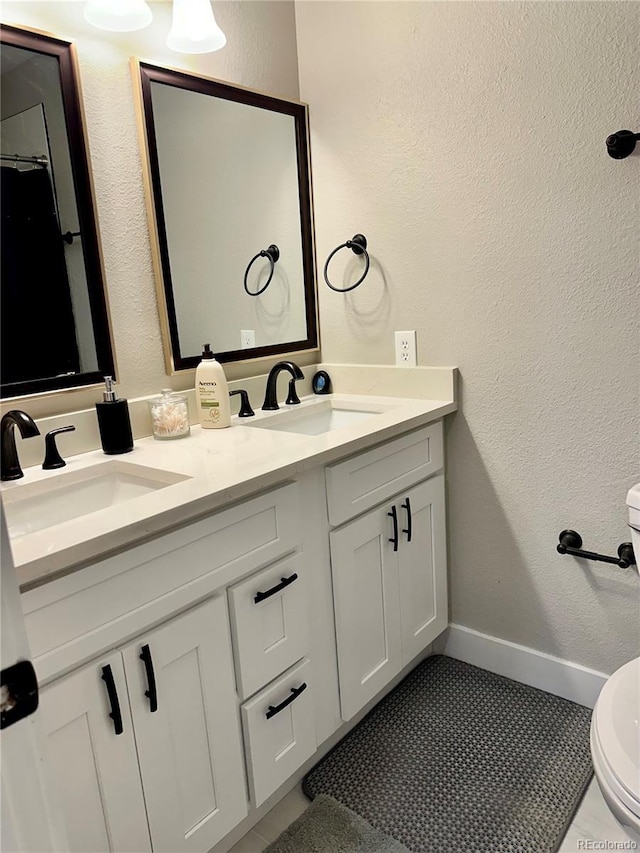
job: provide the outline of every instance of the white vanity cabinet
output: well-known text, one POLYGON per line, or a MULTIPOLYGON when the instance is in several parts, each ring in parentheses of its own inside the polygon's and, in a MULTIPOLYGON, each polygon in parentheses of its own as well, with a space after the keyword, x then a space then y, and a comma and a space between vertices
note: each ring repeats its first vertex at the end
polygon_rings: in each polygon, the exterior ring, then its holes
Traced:
POLYGON ((208 851, 248 814, 226 604, 223 596, 217 596, 42 689, 41 702, 53 772, 59 782, 58 789, 72 851, 149 851, 168 853, 208 851))
POLYGON ((447 603, 445 503, 443 474, 432 475, 443 467, 442 426, 438 423, 366 452, 327 469, 329 518, 339 521, 383 497, 385 502, 330 532, 330 542, 342 719, 349 720, 377 694, 445 629, 448 620, 447 603), (398 493, 394 491, 400 482, 404 487, 425 477, 425 472, 433 476, 398 493))
POLYGON ((111 851, 122 853, 202 853, 231 844, 225 837, 243 821, 248 830, 257 810, 347 729, 345 722, 388 690, 393 679, 431 644, 448 624, 442 422, 436 421, 345 457, 332 454, 333 464, 304 467, 290 480, 112 554, 94 563, 22 592, 22 603, 36 671, 41 684, 41 703, 52 765, 72 852, 111 851))

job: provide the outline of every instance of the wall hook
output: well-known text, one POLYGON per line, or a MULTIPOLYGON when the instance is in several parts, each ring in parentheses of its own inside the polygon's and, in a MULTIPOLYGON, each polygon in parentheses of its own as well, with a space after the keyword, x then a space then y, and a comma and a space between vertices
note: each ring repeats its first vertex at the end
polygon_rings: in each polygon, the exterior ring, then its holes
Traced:
POLYGON ((558 553, 581 557, 586 559, 614 564, 624 569, 636 564, 636 561, 632 543, 626 542, 619 545, 617 551, 618 557, 602 555, 593 552, 581 550, 583 542, 582 537, 576 531, 570 530, 564 530, 559 535, 559 543, 557 546, 558 553))
POLYGON ((636 141, 640 139, 640 133, 635 133, 628 130, 621 130, 607 137, 606 142, 607 151, 610 157, 617 159, 623 159, 630 155, 634 150, 636 145, 636 141))
POLYGON ((365 279, 370 267, 370 259, 367 250, 367 240, 365 236, 361 234, 356 234, 352 239, 347 241, 339 246, 331 252, 326 261, 324 268, 324 276, 326 284, 334 291, 344 293, 352 290, 358 287, 365 279), (346 288, 338 288, 331 284, 328 277, 328 267, 329 263, 335 254, 343 248, 349 248, 357 255, 365 255, 365 268, 363 273, 356 283, 346 288))

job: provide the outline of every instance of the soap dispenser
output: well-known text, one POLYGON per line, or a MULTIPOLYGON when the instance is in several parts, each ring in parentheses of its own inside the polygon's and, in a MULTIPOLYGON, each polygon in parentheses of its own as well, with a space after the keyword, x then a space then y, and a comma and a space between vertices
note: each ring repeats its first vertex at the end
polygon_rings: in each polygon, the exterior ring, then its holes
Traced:
POLYGON ((101 442, 104 453, 110 455, 122 454, 133 450, 133 439, 127 399, 118 399, 113 388, 113 381, 111 376, 104 376, 105 388, 103 395, 103 401, 96 403, 96 409, 101 442))

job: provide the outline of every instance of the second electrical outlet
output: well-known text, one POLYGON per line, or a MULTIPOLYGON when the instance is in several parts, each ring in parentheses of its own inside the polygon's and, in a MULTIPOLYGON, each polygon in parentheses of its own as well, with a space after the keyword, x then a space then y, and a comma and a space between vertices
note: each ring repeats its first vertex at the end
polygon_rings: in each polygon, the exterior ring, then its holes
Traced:
POLYGON ((417 365, 416 331, 395 331, 395 360, 397 366, 411 367, 417 365))

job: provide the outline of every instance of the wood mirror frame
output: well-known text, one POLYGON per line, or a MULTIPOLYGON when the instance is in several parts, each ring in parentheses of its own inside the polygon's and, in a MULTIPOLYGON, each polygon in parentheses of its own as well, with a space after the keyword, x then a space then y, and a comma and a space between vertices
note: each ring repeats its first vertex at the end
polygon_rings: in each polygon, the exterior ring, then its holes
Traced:
POLYGON ((318 349, 317 313, 311 190, 308 138, 308 110, 305 104, 280 99, 199 75, 156 66, 133 59, 131 67, 138 107, 140 135, 154 267, 167 370, 170 374, 197 366, 201 357, 200 352, 185 352, 180 341, 169 253, 160 168, 152 101, 152 83, 159 83, 197 93, 288 115, 294 119, 297 162, 297 174, 303 278, 300 287, 304 288, 306 336, 296 340, 240 349, 218 350, 213 340, 212 347, 219 362, 231 362, 268 357, 290 352, 318 349))
MULTIPOLYGON (((66 41, 44 34, 0 23, 0 40, 1 44, 52 57, 57 60, 60 75, 60 93, 63 106, 79 229, 79 233, 60 236, 67 243, 80 236, 97 369, 65 375, 46 376, 8 383, 0 387, 0 397, 5 399, 47 392, 52 392, 102 383, 104 375, 115 375, 115 362, 107 303, 91 172, 89 164, 77 63, 74 45, 66 41)), ((16 333, 29 336, 28 317, 22 328, 16 320, 16 333)), ((46 350, 42 354, 42 362, 46 365, 47 355, 46 350)), ((9 345, 5 350, 5 358, 12 353, 9 345)), ((33 347, 38 348, 38 341, 33 339, 33 347)))

